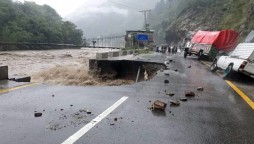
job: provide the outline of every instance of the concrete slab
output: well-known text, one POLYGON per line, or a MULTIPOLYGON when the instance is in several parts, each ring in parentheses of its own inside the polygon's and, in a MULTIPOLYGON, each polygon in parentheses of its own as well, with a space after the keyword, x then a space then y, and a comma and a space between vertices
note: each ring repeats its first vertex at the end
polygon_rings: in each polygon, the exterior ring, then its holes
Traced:
POLYGON ((12 77, 8 79, 16 82, 31 82, 31 77, 29 76, 15 76, 17 77, 12 77))
POLYGON ((8 79, 8 66, 0 66, 0 80, 4 80, 8 79))

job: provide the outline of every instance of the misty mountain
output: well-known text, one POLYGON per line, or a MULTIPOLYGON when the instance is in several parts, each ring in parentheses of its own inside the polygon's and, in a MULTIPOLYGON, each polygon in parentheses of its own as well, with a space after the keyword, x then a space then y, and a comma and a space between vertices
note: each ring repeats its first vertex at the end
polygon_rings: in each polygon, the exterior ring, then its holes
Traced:
POLYGON ((112 35, 119 35, 124 34, 126 30, 136 30, 143 29, 144 22, 144 18, 143 14, 139 12, 140 10, 153 9, 155 5, 159 0, 147 0, 143 1, 129 0, 104 0, 104 2, 96 2, 100 0, 95 0, 92 2, 97 3, 90 6, 84 5, 63 19, 71 21, 76 24, 79 28, 83 30, 86 37, 94 37, 112 35))

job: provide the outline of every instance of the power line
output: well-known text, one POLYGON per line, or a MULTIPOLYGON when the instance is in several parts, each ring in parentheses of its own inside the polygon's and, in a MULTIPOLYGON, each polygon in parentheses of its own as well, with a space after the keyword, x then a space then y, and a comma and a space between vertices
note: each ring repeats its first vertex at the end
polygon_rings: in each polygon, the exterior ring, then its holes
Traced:
POLYGON ((147 22, 147 13, 152 11, 151 10, 151 9, 147 10, 138 11, 144 14, 144 30, 147 30, 148 32, 149 28, 149 24, 147 22))

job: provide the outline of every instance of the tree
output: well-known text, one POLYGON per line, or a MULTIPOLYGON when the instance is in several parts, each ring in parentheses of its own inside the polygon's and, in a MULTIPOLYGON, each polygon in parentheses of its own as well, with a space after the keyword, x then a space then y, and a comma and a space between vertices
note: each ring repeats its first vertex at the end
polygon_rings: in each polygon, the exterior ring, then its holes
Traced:
POLYGON ((79 45, 80 44, 82 44, 82 38, 83 34, 82 30, 78 29, 76 29, 77 26, 72 23, 68 21, 64 22, 63 23, 62 32, 63 30, 64 43, 66 43, 71 44, 71 43, 79 45))
POLYGON ((14 2, 11 0, 0 0, 0 42, 19 42, 42 43, 59 43, 74 44, 82 44, 82 39, 83 33, 79 28, 78 30, 76 25, 68 21, 64 22, 57 12, 54 9, 47 5, 40 6, 33 2, 29 2, 25 1, 24 3, 18 2, 14 2))

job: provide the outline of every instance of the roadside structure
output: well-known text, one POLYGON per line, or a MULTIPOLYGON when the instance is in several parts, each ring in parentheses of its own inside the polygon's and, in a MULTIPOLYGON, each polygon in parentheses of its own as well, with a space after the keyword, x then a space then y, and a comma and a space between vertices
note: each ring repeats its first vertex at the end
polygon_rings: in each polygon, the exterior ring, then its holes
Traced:
POLYGON ((143 30, 128 30, 127 32, 126 30, 125 41, 125 47, 128 48, 143 48, 145 47, 152 48, 154 44, 154 31, 152 30, 147 31, 143 30))

